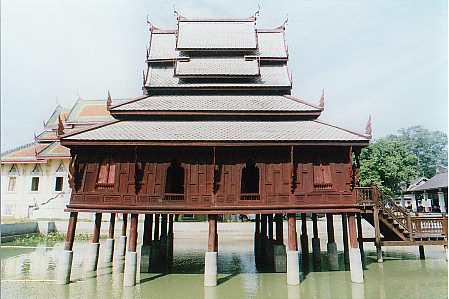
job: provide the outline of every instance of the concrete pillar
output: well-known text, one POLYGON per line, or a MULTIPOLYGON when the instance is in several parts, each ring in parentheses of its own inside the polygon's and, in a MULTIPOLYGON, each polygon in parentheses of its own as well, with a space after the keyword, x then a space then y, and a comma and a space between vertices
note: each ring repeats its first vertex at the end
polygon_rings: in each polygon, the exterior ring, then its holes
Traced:
POLYGON ((412 210, 413 212, 417 212, 417 205, 415 193, 411 193, 410 195, 411 199, 412 210))
POLYGON ((217 215, 209 215, 208 218, 209 225, 208 244, 208 250, 205 255, 205 263, 204 282, 204 286, 209 287, 217 285, 217 272, 218 274, 217 265, 217 256, 218 256, 216 244, 217 244, 216 240, 217 234, 217 215))
POLYGON ((328 258, 329 270, 337 270, 339 269, 338 258, 338 253, 334 235, 333 218, 333 214, 326 214, 327 220, 327 232, 328 236, 327 251, 328 258))
POLYGON ((358 247, 355 216, 352 212, 348 216, 348 224, 349 232, 350 246, 349 253, 350 261, 351 281, 354 283, 364 283, 363 273, 363 269, 361 255, 360 250, 358 247))
POLYGON ((317 216, 314 212, 312 215, 313 232, 312 245, 313 261, 315 266, 316 265, 320 265, 321 261, 321 257, 320 240, 318 236, 317 216))
POLYGON ((117 244, 115 252, 115 256, 113 260, 113 267, 114 271, 118 273, 122 273, 124 271, 125 255, 126 251, 127 235, 126 237, 127 231, 127 226, 128 214, 124 213, 122 214, 123 219, 121 231, 121 235, 117 241, 117 244))
POLYGON ((141 273, 145 273, 149 272, 151 253, 152 233, 153 219, 153 215, 151 214, 145 214, 144 222, 144 226, 143 241, 141 248, 140 271, 141 273))
POLYGON ((307 224, 306 213, 301 213, 301 237, 300 235, 301 248, 302 260, 305 266, 307 264, 308 260, 309 249, 308 244, 307 224))
POLYGON ((425 254, 424 247, 425 246, 421 245, 419 247, 419 252, 420 258, 421 260, 425 260, 425 254))
POLYGON ((446 209, 444 197, 444 193, 440 190, 438 193, 439 205, 441 212, 442 213, 446 213, 446 209))
POLYGON ((342 228, 343 238, 344 256, 344 262, 346 265, 349 264, 349 253, 348 234, 347 220, 347 216, 344 212, 342 215, 342 228))
POLYGON ((73 245, 77 219, 78 213, 76 212, 71 212, 70 215, 69 221, 66 238, 65 242, 64 251, 61 252, 60 257, 58 261, 56 277, 56 284, 61 284, 61 285, 70 283, 71 270, 72 266, 73 256, 73 245))
POLYGON ((300 285, 299 258, 299 254, 297 244, 296 221, 296 214, 287 214, 288 224, 288 239, 287 262, 287 285, 300 285))
POLYGON ((105 242, 105 251, 104 249, 105 255, 105 263, 109 263, 113 262, 113 257, 115 241, 114 238, 115 224, 116 214, 111 212, 110 217, 109 229, 108 238, 105 242))
POLYGON ((127 287, 131 286, 135 286, 136 282, 137 272, 137 254, 136 250, 137 240, 138 214, 131 214, 130 229, 130 234, 128 247, 128 251, 125 258, 124 279, 124 286, 127 287))
POLYGON ((100 213, 95 213, 95 218, 94 231, 92 239, 92 242, 87 249, 86 257, 86 261, 85 268, 86 272, 92 272, 97 270, 98 261, 100 244, 99 241, 100 230, 101 226, 101 222, 102 214, 100 213))

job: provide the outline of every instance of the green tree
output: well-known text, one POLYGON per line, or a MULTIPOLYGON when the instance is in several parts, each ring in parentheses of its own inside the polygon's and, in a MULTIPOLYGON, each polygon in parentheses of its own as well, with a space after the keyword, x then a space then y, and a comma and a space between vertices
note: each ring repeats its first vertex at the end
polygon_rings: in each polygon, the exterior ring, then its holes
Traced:
POLYGON ((404 141, 387 138, 383 138, 376 141, 362 151, 360 158, 360 182, 362 186, 370 186, 375 184, 380 187, 383 192, 391 195, 399 192, 401 183, 405 182, 409 182, 417 176, 419 172, 418 169, 417 156, 408 149, 407 145, 404 141))
POLYGON ((430 131, 420 126, 415 126, 399 130, 399 134, 389 136, 388 138, 404 142, 408 150, 415 154, 418 160, 419 175, 424 176, 429 178, 435 175, 436 168, 440 165, 447 165, 448 161, 448 153, 447 148, 448 142, 446 133, 439 131, 430 131))

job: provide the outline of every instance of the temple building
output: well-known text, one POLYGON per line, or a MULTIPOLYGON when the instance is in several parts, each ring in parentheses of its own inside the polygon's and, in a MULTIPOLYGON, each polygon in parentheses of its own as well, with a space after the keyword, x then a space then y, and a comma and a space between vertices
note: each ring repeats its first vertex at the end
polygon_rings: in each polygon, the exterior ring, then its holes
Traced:
MULTIPOLYGON (((69 217, 63 210, 69 202, 71 191, 68 182, 68 169, 71 157, 69 149, 60 144, 58 130, 67 132, 102 123, 113 119, 107 110, 105 104, 105 100, 86 100, 79 98, 70 109, 58 105, 50 116, 48 120, 44 122, 42 132, 36 135, 33 142, 2 153, 1 158, 1 211, 3 217, 20 218, 32 218, 65 219, 69 217)), ((90 214, 85 216, 90 219, 90 214)))
MULTIPOLYGON (((256 16, 242 19, 192 19, 177 15, 177 27, 171 30, 161 29, 150 24, 149 46, 146 55, 146 70, 143 76, 143 95, 125 100, 115 100, 109 95, 105 106, 113 119, 109 122, 72 132, 64 130, 60 142, 70 149, 69 182, 72 192, 66 211, 70 213, 65 249, 60 258, 57 282, 63 284, 70 282, 73 240, 79 211, 95 213, 94 233, 86 257, 86 271, 96 271, 98 262, 100 225, 103 214, 109 214, 109 235, 102 253, 114 264, 113 271, 124 271, 124 286, 135 286, 137 274, 137 228, 139 216, 144 219, 143 241, 141 250, 140 271, 145 273, 150 267, 165 268, 173 258, 173 220, 178 214, 207 214, 209 228, 207 250, 205 254, 204 286, 217 285, 217 268, 218 242, 217 217, 227 214, 255 214, 254 251, 257 265, 270 265, 273 271, 286 272, 288 285, 298 285, 300 281, 299 258, 307 256, 309 250, 306 223, 306 213, 312 214, 313 226, 312 248, 315 261, 320 259, 320 240, 318 236, 317 213, 326 214, 328 263, 331 270, 339 269, 333 222, 334 214, 342 215, 345 259, 350 266, 352 283, 363 283, 361 217, 362 210, 376 227, 376 243, 379 249, 387 240, 397 245, 405 244, 411 235, 397 228, 403 220, 389 219, 387 212, 391 204, 380 207, 384 202, 374 188, 358 188, 360 151, 370 143, 372 126, 370 120, 364 133, 357 133, 319 120, 324 108, 324 93, 317 102, 304 100, 292 94, 292 80, 288 67, 289 54, 285 37, 285 25, 271 29, 258 28, 256 16), (116 213, 123 214, 122 232, 113 257, 116 213), (301 215, 300 250, 297 241, 296 214, 301 215), (288 237, 283 236, 283 217, 287 217, 288 237), (393 232, 381 240, 380 229, 393 232), (378 226, 381 221, 391 222, 391 226, 378 226)), ((444 240, 442 219, 437 219, 440 245, 444 240)))

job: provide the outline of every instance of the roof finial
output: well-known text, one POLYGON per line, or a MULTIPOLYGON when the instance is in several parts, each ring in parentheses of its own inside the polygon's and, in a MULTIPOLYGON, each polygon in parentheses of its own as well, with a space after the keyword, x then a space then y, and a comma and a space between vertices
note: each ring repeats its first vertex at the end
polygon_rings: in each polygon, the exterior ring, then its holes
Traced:
POLYGON ((107 106, 107 110, 109 110, 112 105, 112 100, 109 90, 108 91, 108 96, 106 104, 107 106))
POLYGON ((61 114, 61 112, 58 117, 58 121, 57 134, 59 136, 64 135, 64 126, 61 114))
POLYGON ((324 104, 325 98, 324 88, 323 87, 322 92, 319 103, 319 107, 324 108, 324 104))
POLYGON ((175 6, 173 3, 173 10, 174 16, 178 19, 180 15, 178 11, 177 11, 175 6))
POLYGON ((370 137, 372 137, 372 119, 370 114, 369 117, 365 130, 365 134, 370 137))
POLYGON ((149 49, 150 48, 146 47, 146 58, 147 62, 149 58, 149 49))
POLYGON ((36 132, 33 132, 34 138, 34 142, 37 142, 37 139, 36 132))
POLYGON ((142 70, 143 80, 143 86, 145 86, 146 85, 146 81, 145 70, 142 70))
POLYGON ((255 20, 258 16, 259 18, 261 7, 260 3, 258 3, 258 8, 256 12, 255 11, 254 15, 255 20))

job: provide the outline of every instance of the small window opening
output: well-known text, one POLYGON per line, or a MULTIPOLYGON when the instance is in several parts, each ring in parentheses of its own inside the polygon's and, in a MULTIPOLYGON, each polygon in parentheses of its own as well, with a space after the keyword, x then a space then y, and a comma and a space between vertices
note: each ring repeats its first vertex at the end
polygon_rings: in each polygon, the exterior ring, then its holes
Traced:
POLYGON ((31 191, 38 191, 39 189, 39 177, 32 177, 31 187, 31 191))
POLYGON ((55 191, 62 191, 63 189, 63 177, 56 177, 55 184, 55 191))

